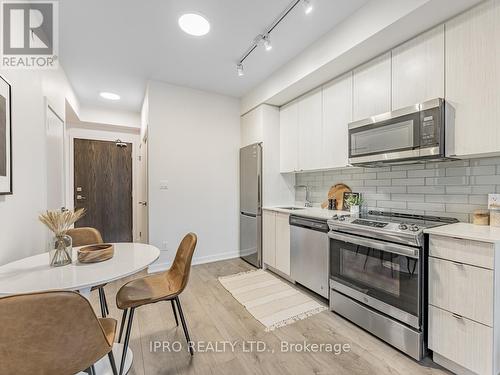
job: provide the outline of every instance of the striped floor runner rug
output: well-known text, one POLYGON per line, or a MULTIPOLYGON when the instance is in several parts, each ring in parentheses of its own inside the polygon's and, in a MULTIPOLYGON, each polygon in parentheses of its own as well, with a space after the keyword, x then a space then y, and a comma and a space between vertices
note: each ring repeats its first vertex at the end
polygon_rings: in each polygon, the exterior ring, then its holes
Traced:
POLYGON ((271 331, 277 328, 285 326, 319 313, 327 309, 327 307, 311 298, 306 294, 296 289, 286 282, 266 271, 262 270, 257 270, 233 275, 221 277, 218 279, 225 289, 229 291, 236 300, 245 307, 252 316, 264 325, 266 331, 271 331))

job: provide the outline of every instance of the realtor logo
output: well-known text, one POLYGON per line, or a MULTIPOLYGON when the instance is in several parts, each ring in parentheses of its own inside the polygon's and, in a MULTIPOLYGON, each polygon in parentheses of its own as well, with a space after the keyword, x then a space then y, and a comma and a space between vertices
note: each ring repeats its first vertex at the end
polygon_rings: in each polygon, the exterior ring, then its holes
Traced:
POLYGON ((57 59, 58 3, 55 1, 46 1, 34 2, 14 0, 1 1, 1 15, 3 36, 1 41, 2 45, 1 51, 2 53, 1 64, 3 68, 10 68, 37 69, 41 68, 48 69, 57 67, 57 59))

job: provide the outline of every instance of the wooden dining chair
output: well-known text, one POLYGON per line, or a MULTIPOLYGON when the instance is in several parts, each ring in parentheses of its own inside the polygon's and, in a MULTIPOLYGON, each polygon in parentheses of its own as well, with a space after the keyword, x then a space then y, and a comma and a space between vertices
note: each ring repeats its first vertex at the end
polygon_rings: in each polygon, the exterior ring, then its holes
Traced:
MULTIPOLYGON (((72 245, 75 247, 85 246, 104 243, 102 237, 100 233, 97 229, 89 227, 81 227, 68 230, 66 234, 72 238, 72 245)), ((109 315, 109 310, 105 293, 104 288, 106 284, 102 284, 97 286, 92 287, 91 290, 98 290, 102 317, 109 315)))
POLYGON ((182 325, 191 355, 193 355, 193 350, 190 344, 190 339, 185 318, 182 309, 179 297, 187 285, 190 272, 192 257, 196 247, 197 241, 197 236, 193 233, 189 233, 184 237, 179 246, 173 263, 169 270, 165 272, 136 279, 129 282, 122 286, 118 292, 116 298, 117 307, 123 310, 123 312, 118 341, 120 343, 128 311, 128 319, 120 368, 120 375, 122 374, 129 342, 134 313, 135 309, 144 305, 170 300, 172 307, 177 326, 178 322, 176 307, 179 313, 182 325))
POLYGON ((97 318, 88 300, 76 292, 62 291, 52 291, 50 292, 16 295, 0 298, 0 320, 1 324, 0 333, 0 373, 8 375, 54 374, 69 375, 84 371, 92 372, 93 364, 107 354, 114 374, 118 374, 112 350, 117 324, 116 320, 108 318, 97 318))

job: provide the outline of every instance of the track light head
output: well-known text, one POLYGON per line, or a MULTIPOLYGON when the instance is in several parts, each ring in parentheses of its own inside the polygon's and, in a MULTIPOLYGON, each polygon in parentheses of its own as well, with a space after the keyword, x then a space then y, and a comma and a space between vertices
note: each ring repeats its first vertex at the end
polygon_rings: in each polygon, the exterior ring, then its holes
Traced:
POLYGON ((313 5, 311 1, 312 0, 302 0, 302 4, 304 8, 304 11, 306 15, 311 13, 313 10, 313 5))
POLYGON ((242 63, 238 63, 237 66, 237 73, 239 77, 240 77, 244 76, 244 72, 243 65, 242 63))
POLYGON ((266 34, 262 39, 264 43, 264 47, 266 51, 271 51, 273 47, 270 39, 270 35, 268 34, 266 34))

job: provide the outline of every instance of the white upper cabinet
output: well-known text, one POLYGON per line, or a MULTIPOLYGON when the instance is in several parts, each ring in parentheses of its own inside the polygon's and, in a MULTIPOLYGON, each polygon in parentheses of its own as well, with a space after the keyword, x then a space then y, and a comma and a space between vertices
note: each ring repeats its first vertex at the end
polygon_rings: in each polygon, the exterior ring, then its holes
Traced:
POLYGON ((297 100, 285 106, 280 108, 280 172, 285 173, 294 172, 298 170, 298 117, 298 105, 297 100))
POLYGON ((300 98, 298 102, 298 116, 299 140, 298 138, 299 149, 298 153, 299 159, 299 170, 312 170, 321 168, 321 150, 322 126, 322 90, 320 88, 300 98))
POLYGON ((457 156, 470 156, 500 152, 500 0, 491 0, 481 4, 446 23, 446 99, 453 107, 455 111, 455 152, 457 156))
POLYGON ((261 112, 258 108, 253 110, 241 117, 240 127, 241 131, 241 147, 244 147, 254 143, 263 142, 263 124, 261 112))
POLYGON ((431 99, 444 97, 444 87, 445 83, 444 66, 445 47, 444 38, 444 25, 441 25, 415 38, 396 48, 392 52, 392 109, 394 110, 420 103, 431 99))
POLYGON ((352 121, 352 71, 328 84, 323 87, 323 127, 321 139, 321 168, 331 168, 344 167, 348 165, 348 123, 352 121))
POLYGON ((391 53, 389 52, 361 66, 354 70, 353 77, 353 121, 361 120, 372 116, 391 111, 391 53))

